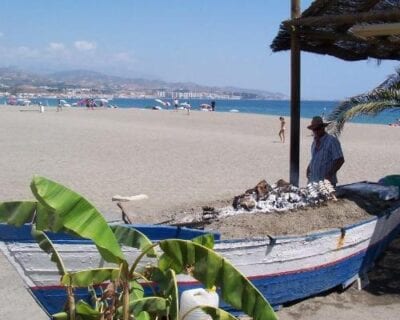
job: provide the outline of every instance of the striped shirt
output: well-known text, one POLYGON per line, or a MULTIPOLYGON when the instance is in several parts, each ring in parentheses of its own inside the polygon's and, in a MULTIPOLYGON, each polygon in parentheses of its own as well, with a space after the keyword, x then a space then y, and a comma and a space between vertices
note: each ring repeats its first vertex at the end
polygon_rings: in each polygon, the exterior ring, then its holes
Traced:
MULTIPOLYGON (((309 182, 319 181, 324 180, 328 173, 332 168, 334 161, 344 156, 343 155, 340 143, 337 138, 326 133, 320 139, 320 145, 318 150, 316 147, 316 142, 314 138, 311 148, 311 154, 312 158, 309 167, 310 171, 309 182)), ((337 182, 336 172, 332 179, 332 183, 335 185, 337 182)))

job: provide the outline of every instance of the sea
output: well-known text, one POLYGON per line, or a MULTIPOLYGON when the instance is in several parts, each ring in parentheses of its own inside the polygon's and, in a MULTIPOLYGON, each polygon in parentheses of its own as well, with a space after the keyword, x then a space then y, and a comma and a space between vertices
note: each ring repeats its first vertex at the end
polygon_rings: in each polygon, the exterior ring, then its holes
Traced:
MULTIPOLYGON (((215 112, 234 112, 255 114, 290 117, 290 101, 286 100, 215 100, 215 112)), ((301 101, 301 105, 300 109, 302 118, 311 118, 316 115, 326 117, 334 108, 340 104, 340 101, 301 101)), ((109 105, 121 108, 130 108, 151 109, 156 106, 162 106, 154 99, 117 99, 109 100, 109 105)), ((384 111, 375 116, 359 116, 350 121, 356 123, 385 124, 394 123, 400 116, 399 112, 391 111, 384 111)), ((202 104, 211 104, 211 99, 190 99, 188 100, 179 100, 180 103, 187 102, 192 106, 192 111, 200 110, 199 106, 202 104)), ((40 102, 45 106, 56 107, 59 99, 42 98, 40 99, 30 99, 33 105, 40 102)), ((63 99, 70 104, 77 103, 81 99, 63 99)), ((171 99, 163 99, 163 101, 167 101, 171 103, 170 109, 173 109, 173 104, 171 99)), ((5 105, 5 100, 0 102, 5 105)), ((161 107, 164 109, 167 107, 161 107)))

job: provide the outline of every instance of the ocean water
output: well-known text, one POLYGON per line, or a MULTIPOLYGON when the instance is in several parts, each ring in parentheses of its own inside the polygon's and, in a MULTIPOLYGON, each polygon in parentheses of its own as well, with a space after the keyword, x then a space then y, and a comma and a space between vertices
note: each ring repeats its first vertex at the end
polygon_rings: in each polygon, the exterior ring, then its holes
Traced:
MULTIPOLYGON (((231 112, 231 110, 236 110, 241 113, 247 113, 267 115, 272 115, 290 117, 290 101, 284 100, 216 100, 216 112, 231 112)), ((337 101, 301 101, 301 118, 311 118, 316 115, 327 115, 341 102, 337 101)), ((400 112, 385 111, 374 117, 368 117, 364 116, 355 118, 350 122, 361 123, 386 124, 395 122, 400 116, 400 112)), ((150 109, 154 106, 160 105, 153 99, 115 99, 110 101, 110 104, 123 108, 146 108, 150 109)), ((212 100, 193 99, 191 100, 180 100, 180 103, 187 102, 191 104, 193 111, 198 110, 200 105, 204 103, 210 104, 212 100)), ((42 102, 44 105, 56 107, 58 99, 44 99, 31 99, 32 103, 37 103, 42 102)), ((64 99, 70 104, 80 101, 77 99, 64 99)), ((171 99, 164 101, 168 101, 173 105, 171 99)), ((5 103, 5 101, 0 102, 5 103)))

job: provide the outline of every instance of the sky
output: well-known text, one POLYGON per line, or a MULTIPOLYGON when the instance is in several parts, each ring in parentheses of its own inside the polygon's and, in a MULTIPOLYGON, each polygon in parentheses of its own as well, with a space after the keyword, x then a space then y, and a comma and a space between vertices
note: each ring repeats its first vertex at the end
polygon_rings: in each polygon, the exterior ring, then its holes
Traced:
MULTIPOLYGON (((290 96, 290 51, 273 53, 269 46, 277 34, 280 22, 290 17, 290 0, 63 0, 2 0, 0 24, 0 67, 13 66, 38 72, 48 72, 80 69, 91 70, 124 77, 156 79, 172 82, 194 82, 202 85, 229 86, 283 93, 290 96)), ((370 90, 384 81, 386 77, 394 72, 399 63, 395 61, 383 61, 379 64, 374 60, 355 62, 346 62, 336 58, 302 52, 302 69, 301 99, 326 100, 341 100, 370 90)), ((311 4, 312 0, 301 0, 301 9, 304 10, 311 4)))

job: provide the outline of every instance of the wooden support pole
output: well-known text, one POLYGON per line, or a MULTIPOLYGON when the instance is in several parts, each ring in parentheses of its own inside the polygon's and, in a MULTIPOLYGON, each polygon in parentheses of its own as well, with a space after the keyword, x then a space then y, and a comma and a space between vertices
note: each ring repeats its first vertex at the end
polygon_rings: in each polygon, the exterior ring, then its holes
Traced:
MULTIPOLYGON (((301 62, 300 57, 300 46, 297 31, 295 27, 292 27, 291 32, 291 103, 290 148, 290 183, 299 187, 299 176, 300 144, 300 66, 301 62)), ((291 0, 291 20, 300 17, 300 0, 291 0)))

